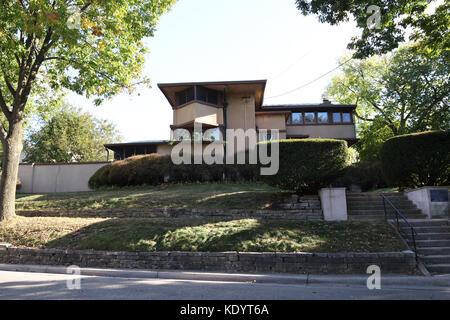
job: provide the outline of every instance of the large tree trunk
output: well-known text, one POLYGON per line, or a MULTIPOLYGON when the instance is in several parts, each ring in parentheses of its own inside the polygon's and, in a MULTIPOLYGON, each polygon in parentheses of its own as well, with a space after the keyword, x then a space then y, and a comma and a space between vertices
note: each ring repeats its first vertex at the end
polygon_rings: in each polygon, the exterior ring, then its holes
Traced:
POLYGON ((15 209, 16 187, 17 182, 21 151, 22 151, 22 132, 23 122, 16 122, 10 130, 11 133, 3 144, 4 152, 3 168, 0 190, 0 221, 10 219, 15 216, 15 209))

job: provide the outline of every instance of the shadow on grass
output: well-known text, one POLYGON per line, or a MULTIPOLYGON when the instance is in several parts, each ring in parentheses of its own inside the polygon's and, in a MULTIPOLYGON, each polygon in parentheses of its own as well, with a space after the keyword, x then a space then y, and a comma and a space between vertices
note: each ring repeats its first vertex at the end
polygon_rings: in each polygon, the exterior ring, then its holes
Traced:
POLYGON ((372 223, 348 222, 344 223, 271 221, 253 219, 233 220, 224 220, 184 219, 180 220, 156 219, 114 219, 92 224, 48 243, 45 247, 56 248, 86 249, 118 251, 159 251, 212 252, 229 251, 254 252, 391 252, 404 250, 403 244, 393 230, 385 223, 372 223))
POLYGON ((28 212, 37 211, 48 212, 60 210, 86 210, 132 208, 185 208, 208 209, 262 209, 270 206, 279 190, 264 185, 254 184, 193 184, 191 185, 173 185, 153 187, 146 189, 128 190, 130 189, 119 190, 56 194, 34 195, 20 195, 16 204, 17 212, 28 212))

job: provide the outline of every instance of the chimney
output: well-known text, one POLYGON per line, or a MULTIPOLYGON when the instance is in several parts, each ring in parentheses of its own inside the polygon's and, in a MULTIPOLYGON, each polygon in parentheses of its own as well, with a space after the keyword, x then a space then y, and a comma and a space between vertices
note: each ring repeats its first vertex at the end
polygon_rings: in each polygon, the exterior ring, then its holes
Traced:
POLYGON ((323 104, 331 104, 333 103, 329 100, 325 98, 323 100, 323 104))

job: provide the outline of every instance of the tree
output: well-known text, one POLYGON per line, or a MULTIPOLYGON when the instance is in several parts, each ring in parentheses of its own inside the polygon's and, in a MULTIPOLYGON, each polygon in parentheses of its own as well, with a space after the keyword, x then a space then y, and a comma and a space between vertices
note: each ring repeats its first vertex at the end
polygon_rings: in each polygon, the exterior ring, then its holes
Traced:
POLYGON ((32 163, 68 162, 106 161, 106 151, 103 144, 113 143, 121 139, 114 125, 104 120, 95 119, 90 113, 82 113, 81 110, 71 107, 65 107, 49 120, 43 119, 43 126, 38 130, 34 130, 26 140, 24 148, 26 155, 24 161, 32 163))
POLYGON ((320 22, 335 25, 347 21, 352 17, 356 20, 357 27, 363 30, 361 36, 352 38, 348 48, 356 51, 354 57, 359 59, 387 53, 399 47, 400 44, 409 40, 413 42, 419 42, 423 50, 436 54, 446 50, 450 47, 450 17, 449 13, 450 7, 450 2, 446 1, 436 7, 432 14, 426 11, 431 4, 436 5, 440 3, 435 0, 350 0, 345 1, 327 0, 296 0, 297 7, 304 15, 317 14, 320 22), (407 35, 412 31, 410 37, 407 35))
POLYGON ((64 88, 93 99, 98 104, 124 90, 132 91, 139 84, 148 84, 148 79, 141 77, 146 49, 141 39, 153 35, 158 19, 176 0, 161 0, 157 1, 143 0, 48 0, 3 0, 0 5, 0 105, 3 115, 3 120, 0 126, 0 139, 4 149, 3 176, 0 191, 0 221, 15 216, 15 190, 23 133, 23 125, 29 100, 40 93, 52 89, 64 88))
POLYGON ((361 138, 359 146, 361 160, 378 160, 381 144, 389 138, 403 134, 431 130, 448 130, 450 126, 450 110, 449 106, 450 84, 450 77, 449 52, 443 52, 437 56, 430 57, 418 52, 414 46, 405 46, 388 55, 374 57, 363 60, 353 60, 344 66, 341 73, 333 78, 327 90, 327 95, 333 99, 342 103, 359 105, 356 111, 359 134, 361 138))

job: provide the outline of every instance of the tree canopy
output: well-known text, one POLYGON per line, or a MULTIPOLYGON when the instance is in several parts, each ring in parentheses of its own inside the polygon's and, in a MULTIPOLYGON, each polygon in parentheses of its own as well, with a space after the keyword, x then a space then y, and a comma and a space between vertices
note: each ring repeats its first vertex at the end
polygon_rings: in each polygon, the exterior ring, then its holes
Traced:
POLYGON ((374 55, 382 55, 399 47, 401 43, 410 41, 419 43, 422 49, 430 53, 437 54, 450 48, 450 2, 446 1, 440 2, 432 0, 349 0, 345 1, 327 0, 296 0, 297 7, 304 15, 313 14, 317 15, 320 22, 335 25, 352 19, 356 21, 358 28, 362 30, 361 36, 353 38, 349 45, 349 49, 355 50, 354 57, 359 58, 364 58, 374 55), (427 11, 430 5, 437 5, 434 12, 427 11))
POLYGON ((449 55, 448 51, 436 56, 427 56, 416 50, 415 46, 405 46, 388 55, 376 56, 362 60, 353 60, 343 66, 342 72, 333 78, 325 94, 340 103, 357 104, 358 129, 361 140, 359 147, 360 155, 363 160, 372 160, 379 159, 379 151, 381 147, 381 143, 391 137, 403 134, 431 130, 450 130, 450 110, 449 106, 450 88, 450 74, 449 55))
POLYGON ((106 161, 106 151, 103 145, 120 141, 120 136, 114 125, 104 120, 97 119, 90 114, 73 107, 66 106, 49 119, 41 118, 42 124, 38 130, 33 130, 27 138, 24 145, 25 157, 24 161, 32 163, 75 162, 102 161, 106 161))
POLYGON ((3 170, 0 191, 0 221, 14 216, 15 191, 19 160, 23 134, 23 126, 31 100, 42 93, 52 90, 68 89, 92 99, 98 104, 122 91, 132 91, 140 84, 148 84, 149 80, 142 75, 145 55, 147 51, 142 39, 153 35, 160 16, 174 4, 176 0, 47 0, 5 0, 0 2, 0 108, 3 115, 0 119, 0 137, 4 152, 3 170))

